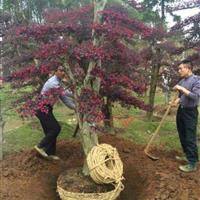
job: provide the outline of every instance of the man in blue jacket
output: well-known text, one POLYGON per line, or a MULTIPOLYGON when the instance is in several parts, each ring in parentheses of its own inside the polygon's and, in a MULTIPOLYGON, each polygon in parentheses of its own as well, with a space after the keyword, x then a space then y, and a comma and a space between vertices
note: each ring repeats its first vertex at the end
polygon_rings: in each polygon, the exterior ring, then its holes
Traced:
MULTIPOLYGON (((47 105, 48 111, 48 113, 43 112, 40 110, 37 111, 36 115, 40 121, 42 127, 45 135, 44 137, 38 145, 34 147, 37 152, 41 155, 46 158, 49 158, 54 160, 58 160, 60 159, 56 154, 56 143, 57 137, 59 134, 61 130, 61 128, 53 113, 53 105, 47 105)), ((46 93, 52 89, 57 89, 61 88, 64 89, 62 86, 61 80, 63 79, 65 75, 65 71, 63 66, 59 66, 56 71, 54 75, 45 82, 41 91, 41 95, 44 99, 45 97, 45 93, 46 93)), ((61 95, 59 97, 65 105, 71 109, 75 110, 75 106, 71 98, 69 97, 73 97, 73 95, 70 91, 66 90, 63 91, 65 92, 61 95)))
POLYGON ((176 120, 177 128, 179 134, 179 138, 182 146, 183 151, 186 157, 175 157, 179 160, 184 160, 188 161, 188 164, 179 166, 179 169, 184 172, 192 172, 197 170, 198 157, 197 136, 196 132, 198 119, 198 109, 197 109, 199 101, 200 95, 200 81, 199 77, 195 76, 192 71, 193 70, 193 66, 190 60, 183 60, 178 67, 178 71, 181 78, 182 78, 180 82, 176 85, 175 84, 174 90, 179 90, 179 97, 175 103, 179 105, 177 112, 176 120))

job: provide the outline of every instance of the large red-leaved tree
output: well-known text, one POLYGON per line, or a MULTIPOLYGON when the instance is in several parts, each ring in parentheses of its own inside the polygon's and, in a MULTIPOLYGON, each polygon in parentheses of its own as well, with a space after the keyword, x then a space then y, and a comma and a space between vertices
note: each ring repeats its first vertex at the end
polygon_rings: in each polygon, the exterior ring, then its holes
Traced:
MULTIPOLYGON (((126 9, 116 6, 106 6, 107 0, 101 1, 94 1, 93 5, 89 5, 72 11, 63 11, 55 9, 45 13, 45 19, 43 24, 34 24, 26 26, 15 27, 6 34, 5 41, 14 48, 16 48, 16 54, 7 62, 7 66, 11 67, 12 73, 11 79, 14 87, 18 89, 31 85, 31 92, 30 88, 23 97, 17 101, 18 109, 23 116, 31 115, 35 114, 36 109, 40 109, 46 112, 45 105, 49 103, 54 103, 56 96, 63 92, 62 90, 52 91, 49 94, 50 98, 41 102, 38 94, 43 84, 47 79, 50 73, 59 65, 63 65, 66 69, 69 80, 67 84, 73 92, 76 109, 76 114, 80 129, 80 139, 86 156, 91 148, 98 143, 98 138, 95 131, 97 125, 93 125, 104 119, 104 111, 105 99, 109 99, 111 102, 118 101, 123 105, 131 105, 146 110, 151 109, 144 102, 138 99, 135 94, 145 92, 145 78, 141 73, 140 63, 143 63, 143 59, 138 48, 129 48, 128 43, 130 42, 134 43, 138 38, 143 39, 153 36, 156 30, 148 27, 142 22, 128 15, 126 9)), ((87 172, 87 164, 84 168, 85 175, 87 172)))

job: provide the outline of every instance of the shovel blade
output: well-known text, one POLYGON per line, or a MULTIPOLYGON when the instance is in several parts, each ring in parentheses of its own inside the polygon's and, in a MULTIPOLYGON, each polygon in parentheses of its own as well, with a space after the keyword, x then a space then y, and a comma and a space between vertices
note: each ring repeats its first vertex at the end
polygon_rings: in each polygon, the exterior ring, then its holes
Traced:
POLYGON ((155 160, 159 160, 159 157, 153 155, 148 152, 144 151, 145 153, 148 157, 149 158, 152 160, 157 161, 155 160))

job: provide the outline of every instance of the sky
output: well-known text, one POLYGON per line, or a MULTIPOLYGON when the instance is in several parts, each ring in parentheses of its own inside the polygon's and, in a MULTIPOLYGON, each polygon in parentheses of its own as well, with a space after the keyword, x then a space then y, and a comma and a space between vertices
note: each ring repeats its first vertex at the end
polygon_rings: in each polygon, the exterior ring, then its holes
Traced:
MULTIPOLYGON (((193 9, 188 9, 180 11, 174 12, 174 14, 176 14, 180 16, 181 16, 182 21, 183 20, 190 16, 192 16, 200 12, 200 8, 197 9, 197 8, 193 9)), ((175 23, 174 23, 172 18, 169 14, 166 16, 169 27, 173 26, 175 23)))
MULTIPOLYGON (((190 16, 192 16, 200 12, 200 6, 197 10, 196 8, 194 9, 187 9, 175 12, 172 13, 179 15, 177 16, 181 16, 182 21, 183 20, 190 16)), ((166 18, 168 23, 168 26, 171 27, 176 23, 173 22, 173 18, 168 14, 166 14, 166 18)), ((191 0, 176 0, 174 4, 175 5, 179 4, 180 3, 182 4, 183 2, 187 3, 193 1, 191 0)), ((144 0, 136 0, 136 2, 140 3, 144 0)))

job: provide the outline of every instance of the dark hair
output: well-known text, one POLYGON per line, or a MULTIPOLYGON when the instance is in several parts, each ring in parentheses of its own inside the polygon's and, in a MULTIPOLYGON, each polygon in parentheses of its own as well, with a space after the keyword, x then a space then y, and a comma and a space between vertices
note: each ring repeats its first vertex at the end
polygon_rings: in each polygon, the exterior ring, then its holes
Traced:
POLYGON ((62 66, 58 66, 56 70, 66 71, 64 67, 62 66))
POLYGON ((193 70, 193 65, 192 61, 188 59, 185 59, 181 61, 179 65, 182 64, 187 65, 187 68, 190 68, 188 69, 193 70))

